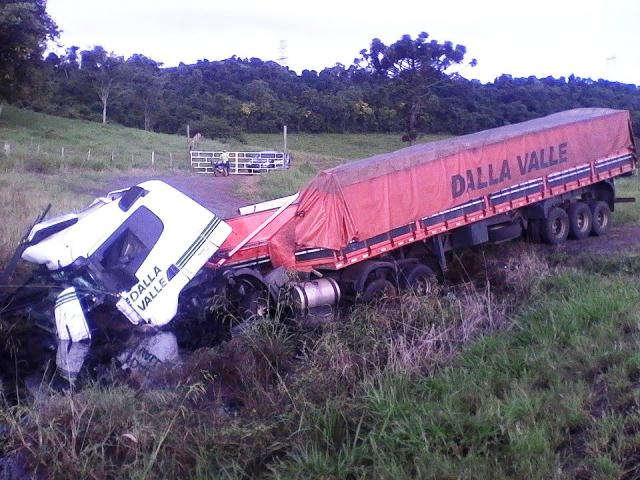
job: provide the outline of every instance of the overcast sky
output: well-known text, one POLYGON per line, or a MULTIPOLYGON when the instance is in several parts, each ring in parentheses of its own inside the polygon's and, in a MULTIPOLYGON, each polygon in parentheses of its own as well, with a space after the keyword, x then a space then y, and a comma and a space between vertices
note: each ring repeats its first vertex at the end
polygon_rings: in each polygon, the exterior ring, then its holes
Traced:
POLYGON ((65 47, 75 45, 85 48, 100 45, 120 55, 142 53, 169 66, 194 62, 200 59, 219 60, 235 55, 275 61, 282 56, 281 41, 285 41, 286 64, 299 73, 305 68, 319 70, 339 62, 349 66, 362 48, 366 48, 375 36, 389 44, 407 32, 413 36, 424 30, 439 41, 449 40, 466 46, 469 58, 477 57, 478 67, 461 70, 464 77, 490 81, 504 72, 519 76, 574 75, 640 84, 640 0, 439 0, 398 1, 300 0, 264 1, 254 0, 219 1, 215 0, 48 0, 48 11, 62 31, 60 42, 65 47))

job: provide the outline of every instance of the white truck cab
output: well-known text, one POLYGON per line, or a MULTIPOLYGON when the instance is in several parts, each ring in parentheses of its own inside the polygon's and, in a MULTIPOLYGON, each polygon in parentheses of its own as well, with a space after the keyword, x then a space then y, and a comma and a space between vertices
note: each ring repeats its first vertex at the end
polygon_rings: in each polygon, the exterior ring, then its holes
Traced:
POLYGON ((207 209, 172 187, 161 181, 153 180, 130 188, 109 193, 106 197, 97 199, 85 210, 37 224, 32 229, 27 239, 28 246, 21 255, 24 260, 45 266, 53 277, 65 287, 58 297, 55 308, 56 329, 59 339, 75 341, 87 339, 92 335, 85 314, 96 305, 107 301, 113 303, 131 323, 161 326, 169 322, 177 313, 179 294, 231 233, 231 227, 207 209))

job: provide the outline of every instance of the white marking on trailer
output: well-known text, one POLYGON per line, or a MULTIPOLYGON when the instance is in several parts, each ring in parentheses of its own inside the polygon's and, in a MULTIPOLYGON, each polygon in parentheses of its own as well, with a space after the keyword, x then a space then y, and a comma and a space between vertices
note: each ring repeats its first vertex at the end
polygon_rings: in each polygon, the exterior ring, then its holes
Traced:
POLYGON ((514 186, 508 189, 499 191, 494 194, 490 195, 490 199, 493 200, 522 191, 538 186, 542 186, 543 181, 540 177, 540 179, 536 179, 531 181, 522 183, 514 186))
POLYGON ((341 263, 337 263, 336 266, 336 268, 340 268, 345 264, 341 263))
MULTIPOLYGON (((439 216, 471 206, 478 204, 484 204, 484 200, 482 198, 454 207, 441 211, 435 213, 427 217, 424 217, 420 220, 425 221, 431 218, 439 216)), ((442 220, 445 221, 447 220, 442 220)))
POLYGON ((552 182, 568 177, 581 173, 587 172, 591 170, 590 165, 585 166, 581 166, 553 174, 547 176, 548 181, 552 181, 552 182))
POLYGON ((357 261, 357 257, 355 258, 350 259, 350 263, 355 263, 357 261))
POLYGON ((311 253, 317 252, 323 250, 322 248, 315 248, 313 249, 309 249, 301 251, 295 253, 295 256, 302 255, 306 254, 311 253))
POLYGON ((598 160, 595 162, 596 166, 600 167, 609 164, 630 159, 634 156, 630 154, 619 157, 615 157, 610 159, 606 159, 598 160))

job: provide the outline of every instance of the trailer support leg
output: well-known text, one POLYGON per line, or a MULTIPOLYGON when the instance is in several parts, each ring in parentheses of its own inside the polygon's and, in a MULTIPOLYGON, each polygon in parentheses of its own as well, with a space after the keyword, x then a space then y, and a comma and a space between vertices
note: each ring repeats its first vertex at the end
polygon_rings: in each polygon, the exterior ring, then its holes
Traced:
POLYGON ((437 258, 441 271, 444 272, 447 270, 447 267, 444 247, 442 241, 442 237, 443 236, 439 235, 432 238, 432 244, 433 251, 437 258))

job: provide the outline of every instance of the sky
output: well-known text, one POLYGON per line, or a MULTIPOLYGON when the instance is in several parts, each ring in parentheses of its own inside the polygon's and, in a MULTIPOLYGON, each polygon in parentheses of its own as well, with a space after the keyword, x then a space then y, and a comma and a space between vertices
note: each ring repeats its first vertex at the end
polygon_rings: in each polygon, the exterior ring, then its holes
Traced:
POLYGON ((234 56, 280 61, 299 73, 304 69, 317 70, 340 63, 349 65, 376 36, 388 45, 405 34, 415 36, 425 30, 432 39, 466 45, 468 59, 476 58, 479 64, 474 68, 466 66, 456 68, 463 76, 487 82, 504 73, 520 76, 578 76, 640 84, 640 0, 476 0, 405 1, 293 0, 272 1, 246 0, 226 1, 208 0, 48 0, 48 11, 62 31, 55 52, 75 44, 83 49, 98 45, 125 57, 139 52, 172 67, 181 62, 194 64, 198 59, 218 60, 234 56))

